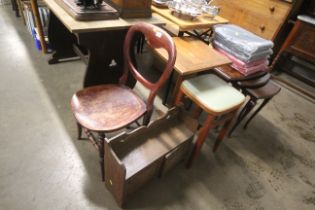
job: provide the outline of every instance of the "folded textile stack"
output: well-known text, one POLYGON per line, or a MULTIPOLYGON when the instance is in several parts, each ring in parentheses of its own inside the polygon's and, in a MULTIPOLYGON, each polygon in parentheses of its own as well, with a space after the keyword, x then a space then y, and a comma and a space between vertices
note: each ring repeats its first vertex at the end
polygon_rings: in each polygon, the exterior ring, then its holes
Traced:
POLYGON ((227 56, 232 62, 231 66, 243 74, 248 75, 259 71, 263 71, 268 69, 268 60, 269 56, 273 53, 272 49, 273 45, 273 41, 266 40, 244 29, 235 25, 229 24, 222 25, 218 25, 214 27, 214 35, 213 46, 221 53, 227 56))

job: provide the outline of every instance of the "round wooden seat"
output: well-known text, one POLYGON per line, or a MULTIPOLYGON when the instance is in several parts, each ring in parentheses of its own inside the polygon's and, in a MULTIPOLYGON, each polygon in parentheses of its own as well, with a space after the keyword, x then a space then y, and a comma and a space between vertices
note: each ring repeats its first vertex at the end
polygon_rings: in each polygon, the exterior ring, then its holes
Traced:
POLYGON ((216 76, 212 74, 201 75, 190 79, 185 80, 182 84, 181 88, 184 93, 189 96, 192 100, 203 108, 206 112, 210 113, 221 114, 226 113, 243 103, 245 99, 244 95, 228 84, 216 76))
POLYGON ((103 131, 110 132, 124 127, 130 123, 135 121, 146 113, 146 106, 145 102, 130 89, 126 86, 112 85, 100 85, 83 89, 74 94, 71 103, 72 110, 78 122, 84 127, 93 131, 103 131))

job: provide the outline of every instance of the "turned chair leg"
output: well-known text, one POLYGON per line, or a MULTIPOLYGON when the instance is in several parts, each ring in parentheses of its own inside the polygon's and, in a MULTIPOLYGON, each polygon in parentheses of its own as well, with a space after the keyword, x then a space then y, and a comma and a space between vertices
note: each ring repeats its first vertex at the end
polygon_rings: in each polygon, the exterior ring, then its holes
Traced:
POLYGON ((77 135, 78 133, 77 138, 78 140, 82 140, 83 139, 82 136, 82 127, 78 122, 77 124, 77 133, 78 131, 77 135))
POLYGON ((99 150, 100 164, 101 172, 102 180, 104 183, 105 179, 105 173, 104 158, 104 148, 105 134, 103 133, 99 133, 99 150))
POLYGON ((251 120, 255 117, 260 110, 273 98, 271 97, 272 98, 268 98, 263 101, 263 102, 259 107, 251 116, 247 121, 244 126, 244 129, 246 129, 251 120))
POLYGON ((241 122, 255 106, 256 105, 256 101, 252 99, 250 99, 241 111, 235 123, 231 129, 230 130, 228 135, 229 137, 231 136, 233 132, 236 128, 241 122))
POLYGON ((220 131, 213 147, 213 152, 216 152, 217 149, 219 145, 220 145, 224 138, 226 133, 227 132, 230 125, 233 120, 235 115, 236 115, 237 111, 237 110, 232 114, 231 118, 226 121, 220 131))
POLYGON ((179 88, 179 90, 176 96, 175 101, 175 105, 180 105, 182 99, 184 95, 184 94, 179 88))
POLYGON ((191 167, 193 162, 199 154, 203 144, 207 136, 215 118, 215 117, 209 114, 205 122, 204 121, 204 125, 200 128, 198 136, 192 152, 189 159, 187 164, 187 168, 189 168, 191 167))
POLYGON ((198 106, 194 108, 192 112, 192 116, 194 119, 198 119, 201 114, 203 110, 198 106))

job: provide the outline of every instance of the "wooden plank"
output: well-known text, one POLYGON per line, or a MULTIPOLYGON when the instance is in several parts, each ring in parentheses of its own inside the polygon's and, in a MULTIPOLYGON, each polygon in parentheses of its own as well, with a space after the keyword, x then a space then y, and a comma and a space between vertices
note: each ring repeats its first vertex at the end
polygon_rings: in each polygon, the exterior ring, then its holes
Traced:
POLYGON ((150 23, 156 25, 164 25, 164 23, 158 18, 153 15, 152 17, 148 18, 144 18, 124 19, 120 18, 116 20, 108 20, 86 21, 78 21, 74 19, 60 6, 54 1, 56 0, 44 0, 44 1, 50 9, 66 27, 70 32, 75 33, 93 32, 102 31, 114 30, 123 29, 127 28, 136 23, 141 22, 145 22, 150 23))
POLYGON ((31 4, 32 10, 33 13, 35 18, 36 26, 38 33, 38 35, 40 40, 41 48, 43 53, 46 54, 47 51, 46 44, 44 36, 43 28, 42 26, 40 17, 38 7, 37 0, 31 0, 31 4))
MULTIPOLYGON (((194 39, 190 37, 173 37, 177 50, 177 57, 174 68, 179 74, 183 76, 196 73, 207 70, 213 69, 213 68, 225 65, 232 63, 227 57, 215 51, 212 47, 207 45, 203 42, 199 40, 194 39)), ((163 60, 167 59, 167 52, 161 49, 157 49, 156 52, 163 60)))
POLYGON ((219 16, 217 16, 213 19, 206 15, 202 15, 192 20, 187 20, 179 18, 171 14, 171 10, 167 8, 159 8, 155 6, 151 6, 152 10, 153 11, 165 18, 173 22, 178 25, 180 31, 187 31, 197 29, 208 29, 212 26, 217 24, 228 23, 228 20, 219 16))

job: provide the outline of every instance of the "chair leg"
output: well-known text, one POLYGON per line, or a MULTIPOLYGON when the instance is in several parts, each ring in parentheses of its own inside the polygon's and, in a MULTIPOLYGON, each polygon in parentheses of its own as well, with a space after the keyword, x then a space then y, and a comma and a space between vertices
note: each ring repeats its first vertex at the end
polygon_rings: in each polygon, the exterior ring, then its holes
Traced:
POLYGON ((102 180, 104 183, 105 179, 105 173, 104 158, 104 148, 105 134, 103 133, 99 133, 99 150, 100 164, 101 172, 102 180))
POLYGON ((181 90, 180 88, 176 96, 175 101, 175 105, 180 105, 182 99, 184 95, 184 94, 181 90))
POLYGON ((187 168, 189 168, 191 167, 193 162, 199 154, 203 144, 208 134, 213 122, 215 118, 215 117, 209 114, 205 122, 204 121, 204 125, 200 128, 198 136, 191 155, 190 156, 190 157, 187 164, 187 168))
POLYGON ((82 129, 83 131, 81 124, 80 125, 77 121, 77 138, 78 140, 82 140, 83 139, 82 136, 82 129))
POLYGON ((148 112, 143 116, 143 125, 147 125, 151 122, 150 121, 152 114, 153 111, 151 109, 150 111, 146 111, 148 112))
POLYGON ((198 106, 197 106, 193 109, 192 113, 192 117, 195 119, 198 119, 202 112, 202 109, 198 106))
POLYGON ((237 112, 237 110, 235 110, 230 119, 227 120, 224 124, 218 135, 218 136, 213 147, 213 152, 216 152, 217 149, 219 145, 220 145, 224 138, 227 131, 237 112))
POLYGON ((174 69, 171 73, 171 74, 167 82, 167 85, 165 90, 163 99, 162 104, 165 106, 167 106, 167 102, 170 90, 171 90, 172 82, 174 75, 174 69))
POLYGON ((255 117, 260 110, 272 99, 272 97, 270 98, 265 99, 258 109, 255 111, 247 121, 244 126, 244 129, 246 129, 251 120, 255 117))
POLYGON ((254 99, 250 99, 241 111, 237 119, 237 120, 233 126, 230 130, 228 136, 230 137, 235 129, 254 107, 256 105, 256 101, 254 99))

